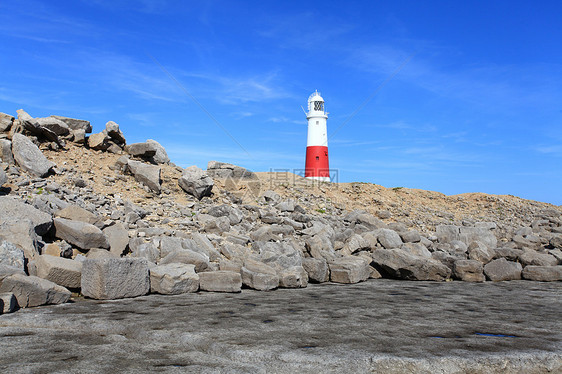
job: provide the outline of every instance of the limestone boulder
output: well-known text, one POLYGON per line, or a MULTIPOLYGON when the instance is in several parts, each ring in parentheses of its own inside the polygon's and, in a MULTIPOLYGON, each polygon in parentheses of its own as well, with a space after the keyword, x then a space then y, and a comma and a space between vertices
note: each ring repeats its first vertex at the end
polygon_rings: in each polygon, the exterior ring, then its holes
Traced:
POLYGON ((56 165, 47 159, 35 144, 27 137, 21 134, 17 133, 12 136, 12 151, 14 159, 21 168, 27 172, 40 177, 46 177, 56 165))
POLYGON ((20 307, 31 307, 49 304, 59 304, 67 302, 70 298, 71 294, 67 289, 48 280, 33 276, 27 276, 20 274, 13 274, 2 279, 0 283, 0 293, 4 293, 8 292, 14 294, 20 307))
POLYGON ((64 208, 60 210, 58 210, 55 214, 56 217, 68 219, 68 220, 79 221, 87 223, 94 225, 100 221, 100 218, 95 214, 79 206, 75 205, 69 205, 64 208))
POLYGON ((562 281, 562 266, 535 266, 531 265, 525 267, 522 272, 522 276, 524 279, 538 281, 562 281))
POLYGON ((200 280, 200 290, 204 291, 217 292, 241 292, 242 282, 241 274, 237 272, 219 270, 219 271, 208 272, 204 272, 199 274, 200 280))
POLYGON ((487 263, 494 259, 495 255, 494 249, 490 248, 483 243, 479 241, 473 241, 468 247, 468 255, 469 259, 473 260, 477 260, 483 264, 487 263))
POLYGON ((41 127, 48 129, 54 133, 59 136, 64 136, 70 134, 70 129, 68 125, 64 122, 56 118, 52 117, 45 117, 43 118, 38 118, 34 119, 35 123, 41 127))
POLYGON ((293 266, 286 268, 276 270, 279 277, 279 287, 288 288, 303 288, 307 287, 308 283, 308 275, 305 269, 301 265, 297 266, 293 266))
POLYGON ((464 281, 471 282, 485 282, 485 277, 483 273, 483 265, 481 261, 475 260, 458 260, 454 262, 453 272, 453 276, 457 279, 464 281))
POLYGON ((35 232, 39 235, 43 235, 47 233, 52 226, 53 222, 52 217, 48 214, 37 209, 31 205, 27 204, 16 198, 9 196, 0 196, 0 224, 7 222, 13 222, 26 220, 30 222, 35 232))
POLYGON ((112 141, 119 145, 124 145, 126 142, 124 135, 120 129, 118 124, 113 121, 108 121, 105 126, 105 133, 109 136, 112 141))
POLYGON ((389 229, 382 228, 374 231, 377 237, 378 241, 384 248, 388 249, 399 248, 403 243, 401 238, 396 231, 389 229))
POLYGON ((0 113, 0 133, 9 131, 12 125, 15 118, 12 116, 5 113, 0 113))
POLYGON ((246 259, 241 270, 242 283, 246 286, 258 290, 265 291, 274 289, 279 286, 279 278, 275 269, 261 262, 250 259, 246 259))
POLYGON ((181 250, 175 251, 169 254, 160 261, 161 265, 165 264, 176 263, 191 264, 195 266, 195 271, 199 273, 207 271, 211 269, 211 266, 208 258, 201 254, 191 250, 187 249, 183 249, 181 250))
POLYGON ((250 179, 252 180, 257 179, 257 175, 251 171, 242 167, 232 164, 214 161, 209 161, 207 168, 207 175, 213 178, 224 179, 230 178, 236 180, 246 180, 250 179))
POLYGON ((84 296, 95 299, 117 299, 141 296, 147 294, 150 290, 150 280, 148 263, 145 259, 127 258, 115 258, 113 259, 88 259, 83 262, 81 282, 81 291, 84 296))
POLYGON ((129 243, 129 238, 128 231, 122 223, 118 222, 113 225, 107 227, 102 230, 103 233, 107 238, 109 244, 110 252, 115 255, 119 257, 127 250, 129 243))
POLYGON ((328 262, 330 273, 330 279, 332 282, 350 284, 356 283, 367 280, 371 273, 369 266, 369 261, 361 257, 349 256, 338 258, 328 262))
POLYGON ((451 274, 451 269, 443 264, 439 261, 429 258, 414 256, 399 250, 377 249, 371 255, 373 259, 374 266, 383 276, 400 279, 411 280, 423 280, 442 281, 448 279, 451 274))
POLYGON ((153 155, 151 160, 157 164, 167 164, 171 161, 170 160, 165 149, 161 144, 154 140, 150 139, 149 139, 145 142, 157 150, 154 156, 153 155))
POLYGON ((99 150, 103 151, 107 150, 110 145, 109 142, 109 137, 106 133, 103 132, 99 133, 93 134, 88 137, 88 147, 95 150, 99 150))
POLYGON ((159 193, 161 192, 161 168, 155 165, 150 165, 139 161, 129 160, 127 164, 128 168, 135 178, 135 179, 143 184, 149 188, 152 192, 159 193))
POLYGON ((82 264, 80 261, 47 255, 40 255, 35 258, 36 275, 41 278, 46 279, 59 285, 68 288, 79 288, 81 285, 81 276, 82 264))
POLYGON ((516 262, 508 261, 504 258, 500 258, 490 262, 484 266, 484 273, 489 280, 494 281, 500 281, 517 280, 521 279, 522 267, 520 263, 516 262))
POLYGON ((92 127, 89 121, 77 119, 66 117, 55 115, 50 116, 63 122, 72 130, 81 130, 85 132, 86 133, 91 133, 92 131, 92 127))
POLYGON ((524 267, 529 266, 554 266, 558 265, 558 260, 553 256, 547 253, 540 253, 533 250, 523 250, 523 253, 519 256, 519 260, 524 267))
POLYGON ((329 281, 330 271, 327 263, 325 259, 321 259, 309 257, 302 259, 302 265, 305 270, 308 274, 309 281, 321 283, 329 281))
POLYGON ((201 169, 196 166, 190 166, 184 170, 181 176, 178 181, 179 186, 187 193, 193 196, 198 199, 200 199, 206 196, 210 196, 214 183, 214 181, 206 174, 201 169))
POLYGON ((148 158, 155 157, 157 150, 153 143, 143 142, 141 143, 133 143, 128 145, 124 148, 126 152, 130 155, 135 157, 148 158))
POLYGON ((8 241, 2 240, 0 238, 0 265, 10 266, 23 270, 25 269, 25 259, 23 250, 12 243, 8 241))
POLYGON ((0 139, 0 158, 3 162, 11 165, 15 163, 12 152, 12 143, 10 140, 4 139, 0 139))
POLYGON ((2 314, 11 313, 17 310, 19 307, 17 300, 14 294, 10 292, 5 292, 7 293, 0 293, 0 315, 2 314))
POLYGON ((109 243, 107 238, 101 230, 95 226, 85 222, 69 220, 64 218, 54 218, 55 234, 56 237, 84 250, 88 250, 92 248, 102 248, 109 249, 109 243))
POLYGON ((0 222, 0 240, 5 240, 9 242, 22 250, 25 258, 30 260, 39 254, 38 247, 37 249, 38 236, 35 231, 32 222, 29 220, 17 220, 15 221, 0 222))
POLYGON ((178 294, 196 292, 199 288, 199 276, 195 271, 195 266, 190 264, 172 263, 168 264, 155 266, 150 269, 150 288, 152 293, 169 294, 178 294))
POLYGON ((6 174, 4 170, 2 169, 0 169, 0 187, 7 182, 8 179, 6 174))

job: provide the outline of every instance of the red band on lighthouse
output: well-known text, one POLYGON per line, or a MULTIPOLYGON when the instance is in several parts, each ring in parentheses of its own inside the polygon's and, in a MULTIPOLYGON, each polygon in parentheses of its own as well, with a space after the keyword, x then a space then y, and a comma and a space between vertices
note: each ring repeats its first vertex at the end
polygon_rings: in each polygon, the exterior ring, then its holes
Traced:
POLYGON ((329 167, 328 150, 328 146, 308 146, 306 152, 305 177, 313 177, 330 178, 329 167))

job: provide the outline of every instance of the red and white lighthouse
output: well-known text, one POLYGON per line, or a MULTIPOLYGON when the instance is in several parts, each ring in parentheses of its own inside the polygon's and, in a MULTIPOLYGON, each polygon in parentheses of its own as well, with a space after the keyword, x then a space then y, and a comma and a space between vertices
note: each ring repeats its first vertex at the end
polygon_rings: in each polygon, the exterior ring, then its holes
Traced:
POLYGON ((327 130, 327 122, 328 114, 325 110, 324 105, 324 100, 318 91, 316 91, 308 97, 308 113, 306 113, 308 122, 308 130, 306 156, 305 173, 306 178, 317 180, 325 182, 330 182, 330 177, 328 155, 327 130))

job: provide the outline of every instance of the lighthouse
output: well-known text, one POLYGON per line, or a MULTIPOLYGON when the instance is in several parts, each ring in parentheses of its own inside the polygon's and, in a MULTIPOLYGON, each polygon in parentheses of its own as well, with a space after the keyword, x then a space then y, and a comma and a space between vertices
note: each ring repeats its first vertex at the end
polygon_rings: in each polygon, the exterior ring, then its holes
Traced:
POLYGON ((324 182, 330 182, 329 164, 328 157, 327 128, 327 120, 328 116, 324 106, 324 100, 317 90, 309 96, 308 103, 308 113, 306 113, 308 122, 308 130, 306 154, 305 173, 305 178, 317 180, 324 182))

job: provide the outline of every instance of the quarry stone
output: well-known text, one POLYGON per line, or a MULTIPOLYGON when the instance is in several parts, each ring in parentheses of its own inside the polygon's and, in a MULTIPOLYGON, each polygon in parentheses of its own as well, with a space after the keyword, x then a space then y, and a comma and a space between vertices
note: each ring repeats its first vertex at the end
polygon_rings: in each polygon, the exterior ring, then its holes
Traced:
POLYGON ((109 248, 109 243, 107 238, 101 230, 95 226, 85 222, 70 220, 63 218, 54 218, 55 233, 56 237, 63 240, 84 250, 87 250, 93 248, 109 248))
POLYGON ((73 260, 60 257, 56 257, 48 255, 40 255, 35 258, 36 275, 41 278, 46 279, 59 285, 68 288, 79 288, 81 285, 81 275, 82 263, 78 261, 73 260))
POLYGON ((116 258, 114 259, 88 259, 83 262, 81 282, 81 291, 84 296, 95 299, 117 299, 140 296, 147 294, 150 290, 150 280, 148 263, 145 259, 127 258, 116 258))
POLYGON ((59 304, 67 302, 72 294, 65 288, 45 279, 34 276, 27 276, 20 274, 14 274, 4 278, 0 283, 0 293, 10 292, 14 294, 20 307, 31 307, 49 304, 59 304))
POLYGON ((236 272, 219 270, 219 271, 199 273, 200 281, 200 290, 204 291, 217 292, 241 292, 242 282, 241 274, 236 272))
POLYGON ((152 292, 163 294, 179 294, 191 292, 196 292, 199 288, 199 275, 196 274, 194 265, 188 264, 173 263, 169 264, 155 266, 150 269, 150 287, 152 292))
POLYGON ((24 135, 16 133, 12 139, 12 150, 14 159, 19 166, 26 171, 39 177, 46 177, 55 165, 53 162, 49 161, 32 141, 24 135))

